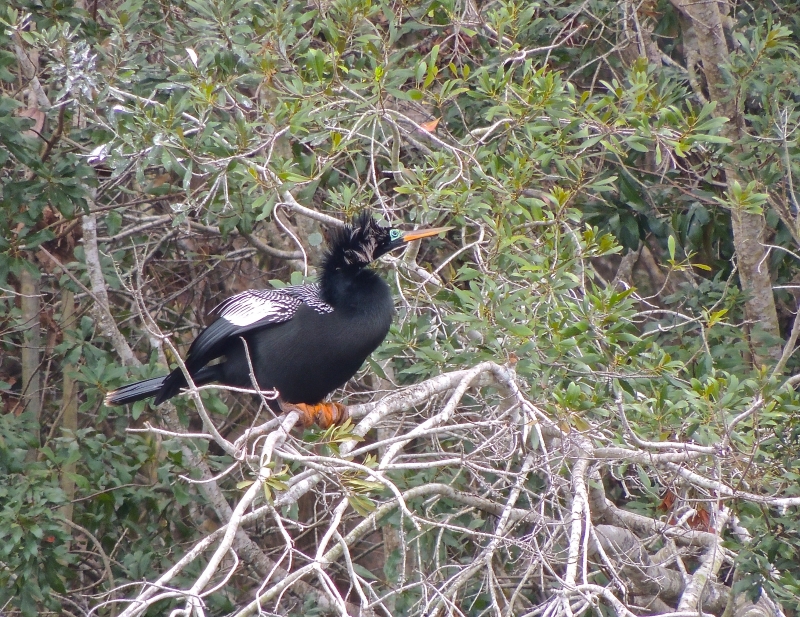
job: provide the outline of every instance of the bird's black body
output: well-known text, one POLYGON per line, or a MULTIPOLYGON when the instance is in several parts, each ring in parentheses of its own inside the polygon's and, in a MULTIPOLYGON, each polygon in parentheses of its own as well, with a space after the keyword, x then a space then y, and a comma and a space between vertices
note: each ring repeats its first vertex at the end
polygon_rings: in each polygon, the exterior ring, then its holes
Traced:
MULTIPOLYGON (((441 231, 431 230, 405 235, 398 230, 380 227, 369 215, 362 215, 351 223, 333 233, 318 283, 271 290, 253 290, 233 296, 214 309, 221 316, 199 335, 192 344, 185 360, 186 368, 197 386, 214 382, 246 388, 253 387, 247 354, 258 384, 262 390, 277 389, 283 402, 315 404, 348 381, 387 335, 393 315, 393 303, 389 287, 378 274, 366 267, 371 261, 411 240, 441 231), (209 366, 210 362, 223 357, 225 361, 209 366)), ((188 383, 179 367, 168 375, 130 384, 107 394, 106 404, 123 404, 155 396, 156 405, 179 393, 188 383)))
MULTIPOLYGON (((300 305, 293 317, 285 322, 253 331, 244 335, 257 381, 262 388, 276 388, 280 393, 280 399, 288 403, 318 403, 334 390, 343 385, 356 373, 364 361, 382 342, 389 330, 393 313, 393 303, 388 285, 376 274, 369 270, 363 270, 358 277, 359 284, 353 286, 352 294, 344 303, 335 303, 333 312, 319 313, 307 305, 300 305)), ((249 368, 243 344, 240 340, 232 340, 225 345, 226 361, 220 365, 220 373, 215 380, 226 384, 252 388, 249 368)))

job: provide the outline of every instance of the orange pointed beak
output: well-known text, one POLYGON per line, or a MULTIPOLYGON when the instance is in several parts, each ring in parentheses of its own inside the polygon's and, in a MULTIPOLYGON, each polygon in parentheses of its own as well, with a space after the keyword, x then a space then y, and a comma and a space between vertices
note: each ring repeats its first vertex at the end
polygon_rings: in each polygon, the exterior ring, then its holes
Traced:
POLYGON ((408 242, 437 235, 455 228, 451 226, 444 226, 446 227, 441 227, 422 229, 415 230, 405 233, 401 238, 404 242, 408 242))

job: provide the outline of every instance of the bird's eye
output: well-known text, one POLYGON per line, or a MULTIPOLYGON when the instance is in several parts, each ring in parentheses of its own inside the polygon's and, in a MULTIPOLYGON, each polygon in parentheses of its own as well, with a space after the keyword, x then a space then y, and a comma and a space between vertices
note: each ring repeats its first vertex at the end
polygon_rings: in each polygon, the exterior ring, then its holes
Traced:
POLYGON ((402 231, 397 229, 391 229, 389 233, 390 241, 394 241, 398 239, 402 236, 402 231))

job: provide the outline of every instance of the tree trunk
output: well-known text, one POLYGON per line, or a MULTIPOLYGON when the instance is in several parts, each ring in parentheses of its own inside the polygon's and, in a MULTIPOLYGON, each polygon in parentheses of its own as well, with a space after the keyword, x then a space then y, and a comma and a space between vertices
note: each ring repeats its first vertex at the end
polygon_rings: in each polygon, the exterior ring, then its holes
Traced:
MULTIPOLYGON (((61 419, 62 428, 74 436, 78 427, 77 419, 78 411, 77 382, 69 376, 70 371, 74 370, 74 366, 65 364, 63 368, 63 399, 61 419)), ((76 462, 64 466, 61 473, 60 483, 68 501, 62 509, 62 513, 67 520, 72 520, 73 510, 73 502, 75 491, 75 482, 71 475, 76 472, 76 462)), ((66 332, 66 329, 72 327, 75 314, 74 296, 71 290, 64 289, 62 297, 62 316, 61 325, 62 331, 66 332)))
MULTIPOLYGON (((39 426, 41 411, 41 388, 39 371, 41 359, 41 333, 40 322, 41 304, 39 280, 26 268, 22 268, 19 275, 20 285, 22 320, 26 327, 23 336, 23 343, 21 352, 22 388, 24 411, 31 415, 35 423, 35 431, 37 442, 40 438, 39 431, 39 426)), ((35 460, 36 452, 29 452, 28 456, 35 460)))
MULTIPOLYGON (((747 296, 745 303, 745 315, 750 327, 750 343, 756 364, 770 363, 778 360, 781 354, 779 326, 764 244, 766 223, 763 215, 745 212, 733 207, 731 213, 733 237, 741 287, 747 296), (755 335, 758 330, 764 337, 755 335)), ((722 128, 722 134, 733 142, 733 151, 725 166, 726 182, 730 191, 734 182, 739 180, 735 160, 743 151, 739 143, 743 135, 744 118, 738 107, 737 99, 731 96, 731 81, 726 79, 722 68, 729 63, 729 53, 723 29, 722 20, 718 2, 694 2, 690 0, 672 0, 673 4, 688 18, 690 26, 694 30, 697 52, 702 63, 710 101, 716 102, 715 115, 727 117, 730 121, 722 128)), ((693 50, 686 49, 687 59, 694 57, 693 50)))

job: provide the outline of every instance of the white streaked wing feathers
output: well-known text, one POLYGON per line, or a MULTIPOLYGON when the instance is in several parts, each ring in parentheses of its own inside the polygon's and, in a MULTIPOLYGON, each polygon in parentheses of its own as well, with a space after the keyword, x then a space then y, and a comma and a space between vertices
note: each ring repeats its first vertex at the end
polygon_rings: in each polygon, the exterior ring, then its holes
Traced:
POLYGON ((278 291, 288 293, 297 298, 320 314, 333 312, 333 308, 322 300, 320 287, 318 283, 312 283, 314 284, 300 285, 288 287, 278 290, 268 290, 271 291, 278 291))
POLYGON ((213 310, 236 327, 247 327, 262 321, 265 325, 273 323, 280 323, 291 319, 301 304, 305 303, 319 313, 330 313, 333 309, 329 305, 323 302, 319 295, 319 286, 315 284, 288 287, 280 289, 266 290, 249 290, 228 298, 213 310))

